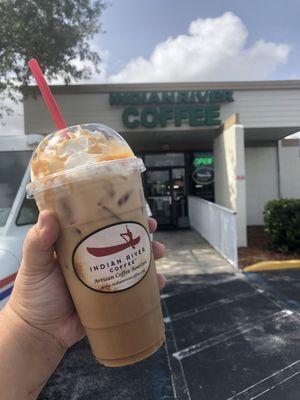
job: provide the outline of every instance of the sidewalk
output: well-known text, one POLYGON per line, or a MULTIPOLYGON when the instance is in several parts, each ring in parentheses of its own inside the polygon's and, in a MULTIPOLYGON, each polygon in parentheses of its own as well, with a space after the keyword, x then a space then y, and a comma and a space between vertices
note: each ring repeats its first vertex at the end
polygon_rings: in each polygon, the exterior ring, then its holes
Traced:
POLYGON ((158 262, 158 269, 168 277, 168 282, 161 296, 166 328, 166 343, 155 355, 133 366, 113 369, 105 368, 95 362, 86 340, 82 341, 70 349, 40 396, 38 400, 107 400, 246 400, 250 399, 269 400, 295 400, 300 398, 300 349, 298 345, 300 336, 300 320, 298 311, 266 287, 263 280, 251 279, 239 272, 234 274, 232 268, 202 239, 193 231, 167 231, 157 233, 154 238, 163 242, 168 246, 167 258, 158 262))
POLYGON ((185 230, 179 231, 171 230, 169 231, 162 231, 155 233, 154 240, 160 241, 161 243, 165 244, 167 252, 165 258, 157 261, 156 265, 159 272, 163 273, 167 277, 182 275, 194 275, 222 273, 232 273, 234 268, 198 234, 191 230, 185 230))

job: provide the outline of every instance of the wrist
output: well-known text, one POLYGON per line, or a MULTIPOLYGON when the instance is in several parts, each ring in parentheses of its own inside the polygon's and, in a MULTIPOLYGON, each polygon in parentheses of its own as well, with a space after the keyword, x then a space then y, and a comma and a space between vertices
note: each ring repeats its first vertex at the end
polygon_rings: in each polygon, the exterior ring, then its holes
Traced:
POLYGON ((0 329, 1 335, 0 346, 6 367, 4 371, 0 373, 0 399, 1 397, 1 390, 5 390, 6 399, 26 398, 31 400, 36 399, 45 384, 60 362, 65 352, 65 350, 58 342, 55 338, 48 333, 34 327, 29 324, 25 321, 7 304, 4 309, 0 311, 0 329), (12 383, 17 381, 17 386, 12 383))
POLYGON ((53 362, 60 361, 64 354, 66 350, 61 345, 56 338, 47 332, 33 326, 18 315, 10 305, 8 302, 1 312, 1 315, 3 313, 1 322, 6 329, 9 333, 12 339, 14 339, 18 344, 20 346, 24 345, 32 347, 37 351, 42 351, 45 353, 52 353, 53 362))

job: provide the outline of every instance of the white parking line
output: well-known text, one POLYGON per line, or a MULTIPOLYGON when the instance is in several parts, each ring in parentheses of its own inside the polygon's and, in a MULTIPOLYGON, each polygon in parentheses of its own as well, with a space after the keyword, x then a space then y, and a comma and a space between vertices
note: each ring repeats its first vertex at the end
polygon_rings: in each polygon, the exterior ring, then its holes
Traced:
POLYGON ((174 399, 176 400, 178 399, 175 384, 174 379, 174 375, 173 370, 171 364, 169 352, 167 342, 166 340, 164 347, 165 346, 166 353, 167 357, 168 365, 170 371, 171 381, 173 391, 174 399))
MULTIPOLYGON (((220 285, 221 284, 237 280, 241 280, 241 276, 240 276, 236 274, 234 275, 233 275, 229 278, 220 279, 220 280, 214 283, 215 282, 205 282, 201 284, 196 288, 191 290, 185 290, 187 289, 175 291, 170 293, 162 293, 160 296, 161 300, 184 294, 189 294, 196 291, 207 289, 207 287, 211 287, 220 285)), ((244 276, 242 279, 243 283, 244 281, 244 276)))
MULTIPOLYGON (((184 371, 181 361, 179 359, 179 363, 172 358, 172 360, 169 356, 170 352, 169 345, 173 350, 178 350, 175 336, 172 325, 171 323, 168 327, 170 335, 166 335, 166 339, 165 346, 166 351, 168 360, 168 364, 170 372, 174 397, 177 400, 191 400, 191 398, 184 371)), ((169 314, 167 306, 165 302, 164 303, 165 311, 167 315, 169 314)))
POLYGON ((240 400, 243 398, 251 400, 256 398, 269 391, 284 382, 290 379, 300 373, 300 370, 295 373, 282 380, 274 385, 264 390, 254 397, 249 397, 251 391, 256 388, 263 383, 264 383, 287 371, 291 369, 299 364, 300 360, 298 360, 281 369, 261 380, 250 386, 242 391, 227 399, 228 400, 233 400, 237 399, 240 400))
POLYGON ((251 297, 262 293, 263 291, 259 289, 255 289, 248 292, 239 294, 232 297, 230 297, 212 302, 202 307, 198 307, 184 311, 180 313, 175 314, 170 317, 164 319, 164 322, 167 323, 174 322, 183 318, 189 317, 194 315, 195 314, 203 312, 220 306, 223 305, 229 304, 241 299, 251 297))
POLYGON ((185 358, 189 357, 206 349, 213 346, 245 333, 255 328, 259 323, 265 322, 269 320, 273 321, 288 317, 294 313, 290 310, 282 310, 265 317, 259 319, 255 321, 225 332, 219 335, 215 336, 191 346, 188 347, 180 351, 173 353, 173 355, 177 360, 181 360, 185 358))
POLYGON ((281 384, 287 381, 300 374, 300 371, 296 372, 298 373, 295 373, 292 375, 279 382, 275 385, 274 385, 271 387, 267 389, 261 393, 253 397, 252 396, 250 400, 253 400, 268 392, 273 389, 277 387, 281 384))

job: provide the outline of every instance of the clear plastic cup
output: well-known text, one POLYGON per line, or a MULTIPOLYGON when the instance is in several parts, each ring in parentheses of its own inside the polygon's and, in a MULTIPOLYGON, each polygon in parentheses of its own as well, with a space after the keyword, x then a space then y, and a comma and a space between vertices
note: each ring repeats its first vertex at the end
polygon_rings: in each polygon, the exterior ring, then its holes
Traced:
POLYGON ((40 210, 48 209, 54 212, 58 219, 60 227, 60 234, 56 248, 61 268, 80 319, 85 329, 94 354, 98 361, 107 366, 121 366, 134 363, 147 357, 156 351, 165 340, 165 334, 154 260, 150 241, 144 195, 141 180, 141 173, 145 169, 142 160, 136 158, 123 138, 110 128, 99 124, 89 124, 67 128, 47 136, 38 147, 32 160, 32 181, 27 187, 28 196, 33 196, 40 210), (80 139, 86 136, 90 141, 80 139))

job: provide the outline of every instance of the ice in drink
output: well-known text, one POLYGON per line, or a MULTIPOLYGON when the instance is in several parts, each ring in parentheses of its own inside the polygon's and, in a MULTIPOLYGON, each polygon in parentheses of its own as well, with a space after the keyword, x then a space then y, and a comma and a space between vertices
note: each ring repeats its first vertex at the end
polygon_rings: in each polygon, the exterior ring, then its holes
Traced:
POLYGON ((108 127, 98 124, 89 124, 67 128, 49 135, 41 142, 32 159, 32 181, 28 186, 28 195, 33 195, 40 210, 52 210, 57 216, 60 226, 60 236, 57 243, 57 252, 61 268, 80 318, 85 329, 94 354, 99 361, 107 366, 120 366, 134 363, 145 358, 155 352, 164 342, 165 335, 156 273, 149 235, 144 196, 141 181, 141 172, 145 169, 142 160, 136 158, 128 145, 121 136, 108 127))

